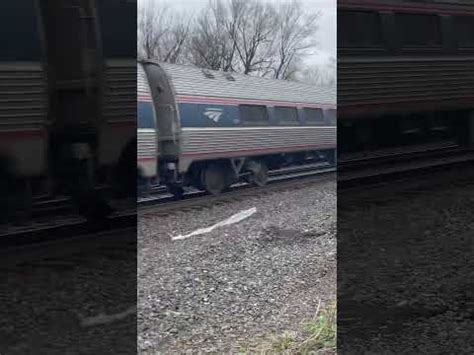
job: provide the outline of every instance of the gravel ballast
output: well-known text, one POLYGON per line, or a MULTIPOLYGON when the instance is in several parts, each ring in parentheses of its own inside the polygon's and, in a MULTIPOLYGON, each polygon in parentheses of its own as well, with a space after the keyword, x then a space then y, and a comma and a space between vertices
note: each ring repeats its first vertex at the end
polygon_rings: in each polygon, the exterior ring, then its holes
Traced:
POLYGON ((302 188, 285 190, 197 210, 177 212, 167 216, 142 215, 138 223, 138 345, 140 353, 167 353, 193 351, 213 352, 217 353, 238 351, 241 347, 274 334, 300 329, 302 324, 313 317, 319 302, 325 304, 336 299, 336 183, 326 181, 302 188), (189 233, 199 228, 207 227, 224 220, 236 213, 254 207, 257 213, 238 223, 218 228, 206 234, 193 236, 183 240, 172 240, 172 237, 189 233))
MULTIPOLYGON (((117 244, 109 243, 102 247, 86 248, 78 242, 72 248, 68 243, 58 245, 54 254, 50 254, 47 247, 39 247, 37 253, 27 248, 9 251, 19 259, 0 263, 0 354, 133 354, 136 350, 136 247, 134 243, 117 242, 117 244)), ((118 238, 120 232, 113 232, 118 238)))
POLYGON ((378 193, 369 190, 356 193, 343 192, 338 194, 338 278, 339 354, 365 353, 404 354, 412 353, 435 354, 473 354, 474 350, 472 316, 473 263, 472 254, 474 191, 471 184, 453 184, 461 174, 446 174, 445 182, 430 186, 436 176, 417 182, 420 187, 403 189, 399 185, 396 192, 388 190, 378 193))

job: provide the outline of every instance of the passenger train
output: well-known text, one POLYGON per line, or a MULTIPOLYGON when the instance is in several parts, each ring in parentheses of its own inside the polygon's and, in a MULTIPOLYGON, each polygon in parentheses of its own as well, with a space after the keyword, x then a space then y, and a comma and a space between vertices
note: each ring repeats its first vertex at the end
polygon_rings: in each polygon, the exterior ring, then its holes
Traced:
POLYGON ((97 186, 114 186, 123 195, 136 193, 135 177, 136 127, 136 1, 98 0, 16 0, 2 2, 0 6, 2 47, 0 54, 0 170, 0 185, 4 196, 10 194, 10 203, 21 198, 24 208, 40 197, 71 196, 85 215, 101 214, 96 208, 98 201, 97 186))
POLYGON ((427 151, 439 151, 449 149, 469 150, 474 144, 474 5, 472 1, 458 0, 408 1, 340 0, 338 6, 338 121, 339 162, 343 165, 351 160, 374 157, 385 157, 427 151))
POLYGON ((176 195, 181 195, 184 187, 192 187, 217 194, 229 187, 233 183, 243 180, 263 186, 268 180, 268 171, 290 165, 324 161, 335 165, 336 143, 336 89, 324 89, 302 83, 262 78, 234 73, 206 70, 191 66, 145 61, 140 61, 137 73, 138 107, 138 160, 139 180, 146 184, 153 180, 158 181, 176 195))

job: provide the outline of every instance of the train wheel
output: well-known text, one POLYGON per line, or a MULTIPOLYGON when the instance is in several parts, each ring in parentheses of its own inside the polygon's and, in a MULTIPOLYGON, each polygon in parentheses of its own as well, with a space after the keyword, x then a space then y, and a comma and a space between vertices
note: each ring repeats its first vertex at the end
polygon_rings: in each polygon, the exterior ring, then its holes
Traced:
POLYGON ((73 201, 80 215, 87 219, 87 221, 92 222, 102 221, 111 214, 113 210, 106 199, 101 196, 98 192, 93 190, 87 191, 81 191, 77 194, 72 196, 73 201))
POLYGON ((0 224, 10 222, 11 217, 14 213, 14 204, 16 201, 14 192, 12 186, 14 181, 14 177, 11 173, 10 168, 10 162, 8 158, 0 155, 0 224))
POLYGON ((261 187, 266 185, 268 181, 268 170, 267 166, 264 162, 260 161, 258 163, 257 161, 253 168, 252 179, 253 184, 257 185, 257 186, 261 187))
POLYGON ((169 186, 168 187, 168 191, 173 195, 175 199, 180 199, 183 197, 184 193, 184 191, 182 187, 178 186, 171 185, 169 186))
POLYGON ((19 181, 18 192, 14 195, 19 199, 17 209, 18 207, 17 216, 18 216, 17 221, 19 224, 24 223, 31 219, 32 215, 33 205, 33 195, 31 187, 31 181, 19 181))
POLYGON ((223 166, 216 164, 210 164, 203 169, 202 176, 202 184, 205 190, 214 195, 218 194, 224 190, 226 186, 226 172, 223 166))
POLYGON ((336 166, 337 164, 337 152, 335 150, 327 153, 326 157, 328 163, 332 166, 336 166))
POLYGON ((8 157, 0 156, 0 223, 12 222, 16 224, 21 224, 27 222, 31 217, 33 201, 30 180, 20 178, 13 173, 14 169, 13 162, 8 157))
POLYGON ((149 184, 147 179, 138 171, 137 174, 137 196, 140 197, 144 197, 148 195, 149 191, 149 184))
POLYGON ((139 173, 136 163, 136 143, 136 138, 127 145, 121 155, 117 164, 116 173, 116 182, 117 187, 116 189, 120 197, 124 198, 131 197, 136 197, 136 193, 137 177, 139 173))

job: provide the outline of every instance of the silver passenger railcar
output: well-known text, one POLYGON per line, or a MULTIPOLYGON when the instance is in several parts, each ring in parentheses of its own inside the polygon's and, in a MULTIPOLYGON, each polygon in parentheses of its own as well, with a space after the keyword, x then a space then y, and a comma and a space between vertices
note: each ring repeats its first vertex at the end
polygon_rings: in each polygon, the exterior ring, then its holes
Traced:
POLYGON ((17 201, 21 195, 24 206, 30 206, 35 197, 51 197, 55 195, 70 195, 81 207, 81 211, 91 216, 99 212, 90 207, 97 206, 96 187, 116 185, 118 192, 135 193, 136 111, 136 93, 135 22, 130 14, 136 9, 136 1, 94 0, 60 1, 46 0, 3 1, 0 8, 2 14, 1 37, 4 45, 0 55, 0 186, 4 195, 11 194, 17 201), (10 188, 13 180, 15 188, 10 188))
POLYGON ((324 160, 334 165, 336 145, 336 89, 320 88, 302 83, 200 69, 196 67, 145 61, 139 63, 138 119, 139 123, 139 165, 144 177, 156 168, 155 174, 159 174, 162 183, 167 185, 173 192, 180 193, 182 186, 192 186, 214 193, 218 193, 239 179, 245 179, 259 185, 266 184, 269 169, 276 169, 289 165, 324 160), (156 166, 156 159, 149 162, 151 156, 156 156, 160 150, 160 162, 156 166))

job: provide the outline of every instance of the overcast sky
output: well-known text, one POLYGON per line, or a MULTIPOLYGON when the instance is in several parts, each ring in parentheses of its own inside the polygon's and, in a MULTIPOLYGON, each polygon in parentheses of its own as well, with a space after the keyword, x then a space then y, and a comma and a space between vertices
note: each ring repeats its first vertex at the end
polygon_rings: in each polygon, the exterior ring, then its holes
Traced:
MULTIPOLYGON (((300 0, 301 2, 307 9, 315 12, 320 11, 321 15, 319 25, 319 30, 317 34, 317 39, 320 47, 315 50, 313 55, 307 57, 305 61, 308 65, 319 65, 327 63, 330 57, 336 57, 336 6, 337 0, 300 0)), ((208 2, 208 0, 147 0, 150 1, 158 1, 162 3, 167 3, 170 8, 191 13, 195 13, 205 6, 208 2)), ((263 1, 278 2, 278 0, 261 0, 263 1)), ((279 0, 282 1, 289 1, 287 0, 279 0)), ((140 2, 145 0, 139 0, 140 2)))

